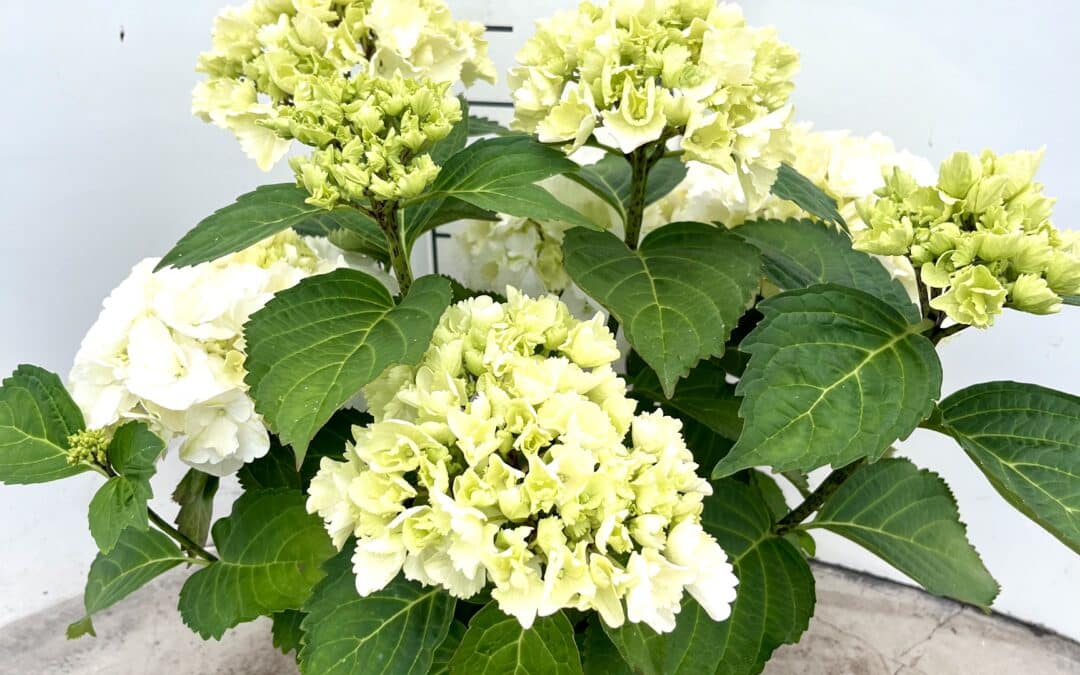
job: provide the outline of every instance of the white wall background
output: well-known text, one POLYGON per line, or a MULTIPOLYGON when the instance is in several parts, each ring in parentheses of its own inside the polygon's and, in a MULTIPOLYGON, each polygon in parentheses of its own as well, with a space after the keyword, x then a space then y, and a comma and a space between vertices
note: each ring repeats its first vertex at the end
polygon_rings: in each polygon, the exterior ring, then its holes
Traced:
MULTIPOLYGON (((101 301, 141 257, 159 255, 203 216, 260 183, 288 180, 287 169, 266 177, 247 161, 229 135, 187 116, 195 56, 208 43, 211 20, 223 0, 190 0, 180 3, 0 0, 0 61, 5 69, 0 121, 0 283, 0 374, 26 361, 66 374, 83 333, 95 319, 101 301)), ((803 69, 796 98, 799 115, 823 129, 847 128, 862 134, 880 129, 903 146, 936 162, 953 150, 1050 148, 1041 175, 1049 194, 1058 196, 1057 224, 1071 228, 1080 214, 1077 161, 1080 154, 1074 73, 1080 54, 1074 27, 1080 23, 1080 4, 1059 1, 912 0, 902 3, 778 0, 754 0, 745 8, 753 24, 776 23, 783 37, 802 51, 803 69)), ((918 463, 942 473, 953 487, 972 539, 1003 587, 996 609, 1080 639, 1080 558, 1003 502, 951 441, 920 431, 903 448, 918 463)), ((96 477, 82 476, 59 485, 0 488, 0 625, 80 592, 94 550, 85 523, 85 507, 97 485, 96 477)), ((944 348, 945 392, 990 379, 1017 379, 1080 393, 1080 356, 1076 349, 1080 309, 1047 319, 1010 313, 989 333, 966 332, 944 348)), ((527 3, 449 0, 458 16, 528 29, 529 20, 575 0, 531 0, 527 3)), ((818 546, 823 558, 899 579, 899 575, 843 540, 821 535, 818 546)), ((172 515, 167 495, 184 470, 170 462, 156 481, 157 507, 172 515)), ((504 68, 524 35, 493 34, 493 54, 504 68)), ((474 92, 477 98, 505 97, 491 89, 474 92)))

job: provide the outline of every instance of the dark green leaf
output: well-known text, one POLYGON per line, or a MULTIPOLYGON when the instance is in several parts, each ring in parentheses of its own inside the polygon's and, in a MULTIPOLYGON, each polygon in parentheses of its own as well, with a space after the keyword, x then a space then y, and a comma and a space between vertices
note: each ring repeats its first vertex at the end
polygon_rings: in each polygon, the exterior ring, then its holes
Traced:
POLYGON ((91 566, 84 597, 86 616, 83 620, 72 624, 68 630, 68 637, 73 638, 85 634, 94 634, 90 619, 91 615, 112 606, 158 576, 185 561, 185 557, 169 537, 156 530, 138 530, 129 528, 123 532, 119 540, 109 554, 98 554, 91 566))
POLYGON ((89 507, 89 529, 101 553, 110 552, 126 528, 133 527, 144 531, 148 526, 147 502, 153 496, 149 480, 156 471, 156 461, 165 448, 165 443, 142 422, 128 422, 116 430, 107 451, 109 463, 119 474, 108 479, 91 500, 89 507))
POLYGON ((244 328, 248 347, 246 379, 257 408, 284 443, 293 446, 300 465, 312 438, 333 414, 388 366, 399 363, 415 363, 427 349, 432 332, 451 299, 447 280, 432 275, 418 279, 399 305, 381 283, 369 275, 345 268, 324 275, 312 277, 281 293, 253 315, 244 328))
POLYGON ((779 170, 777 179, 772 188, 772 194, 782 199, 794 202, 798 206, 811 215, 822 220, 832 222, 845 228, 846 224, 837 209, 836 201, 811 181, 789 165, 783 163, 779 170))
POLYGON ((700 223, 680 223, 664 226, 646 237, 637 251, 631 251, 614 234, 577 228, 567 232, 563 246, 566 269, 573 280, 619 320, 633 348, 658 375, 665 396, 672 397, 677 381, 686 376, 699 360, 724 353, 726 339, 760 286, 761 260, 757 250, 724 230, 700 223))
POLYGON ((234 203, 219 210, 199 223, 178 242, 162 259, 156 269, 161 269, 167 266, 186 267, 213 260, 246 248, 266 238, 305 221, 324 209, 305 203, 310 193, 292 183, 259 186, 255 191, 243 195, 234 203))
POLYGON ((573 627, 561 611, 547 617, 538 617, 530 629, 523 629, 518 620, 501 612, 495 603, 490 603, 473 617, 450 666, 450 674, 455 675, 502 675, 508 673, 524 675, 580 675, 582 671, 573 627))
POLYGON ((440 199, 453 197, 489 211, 546 220, 557 220, 592 228, 597 227, 577 211, 565 205, 535 183, 550 177, 575 171, 579 168, 559 150, 538 143, 532 137, 518 135, 477 141, 448 160, 429 190, 416 203, 424 202, 425 208, 416 212, 410 225, 410 231, 425 231, 432 214, 436 213, 440 199))
POLYGON ((453 126, 448 136, 434 145, 429 152, 432 160, 438 166, 442 166, 453 156, 463 150, 468 142, 470 128, 469 103, 463 96, 458 96, 462 114, 460 121, 453 126))
POLYGON ((960 522, 955 501, 946 483, 934 473, 920 469, 906 459, 885 459, 859 468, 824 505, 817 516, 807 527, 827 529, 859 544, 909 576, 931 592, 988 608, 1000 589, 967 539, 965 526, 960 522))
POLYGON ((427 232, 443 225, 463 220, 473 220, 494 221, 498 219, 498 215, 490 211, 478 207, 456 198, 447 198, 423 203, 406 209, 404 218, 406 233, 406 241, 410 249, 421 236, 427 232))
POLYGON ((600 619, 594 614, 586 629, 581 650, 581 655, 584 675, 634 675, 628 664, 624 661, 617 648, 607 636, 600 619))
POLYGON ((301 626, 302 622, 306 615, 302 612, 297 610, 287 610, 273 615, 271 630, 273 645, 283 653, 288 654, 294 651, 298 653, 302 645, 303 633, 301 626))
POLYGON ((213 536, 220 560, 191 575, 181 590, 179 606, 184 622, 202 637, 219 639, 226 630, 240 623, 289 609, 298 609, 324 574, 319 567, 335 552, 320 520, 306 512, 304 493, 288 490, 267 490, 245 493, 236 501, 231 516, 214 523, 213 536))
POLYGON ((829 464, 839 467, 861 458, 879 459, 897 438, 906 437, 932 410, 941 388, 941 366, 932 343, 920 334, 926 327, 911 323, 894 308, 864 292, 829 284, 781 294, 758 305, 766 317, 740 347, 752 356, 736 391, 744 398, 740 411, 745 427, 735 447, 716 468, 714 475, 721 476, 764 464, 780 471, 793 469, 807 471, 829 464))
POLYGON ((428 675, 449 675, 450 663, 453 656, 456 652, 467 629, 466 624, 456 619, 451 622, 447 636, 434 652, 432 665, 428 675))
POLYGON ((299 471, 296 467, 295 457, 291 449, 280 444, 276 437, 271 436, 271 448, 265 456, 247 464, 238 471, 238 478, 245 490, 268 489, 281 487, 305 491, 310 481, 318 471, 322 457, 339 459, 343 456, 346 444, 353 441, 352 428, 370 423, 372 419, 369 414, 350 408, 345 408, 335 413, 330 420, 313 438, 299 471))
POLYGON ((436 651, 448 635, 453 618, 455 600, 438 587, 423 588, 400 577, 385 588, 365 597, 358 596, 351 560, 353 550, 351 544, 326 564, 326 578, 316 586, 303 608, 307 615, 301 626, 306 636, 299 655, 300 671, 305 675, 349 675, 376 671, 388 675, 426 675, 433 664, 436 651))
POLYGON ((343 207, 331 211, 321 210, 294 225, 293 229, 302 235, 327 237, 330 241, 343 250, 364 254, 384 264, 390 263, 384 234, 374 220, 354 208, 343 207))
POLYGON ((665 396, 655 372, 645 364, 635 352, 628 359, 627 370, 634 397, 642 397, 660 404, 666 409, 674 410, 703 424, 719 435, 733 441, 738 439, 742 428, 742 421, 738 414, 740 401, 735 394, 735 387, 726 381, 727 373, 712 361, 703 361, 691 370, 688 376, 678 384, 675 394, 671 399, 665 396))
POLYGON ((901 283, 894 279, 880 262, 872 256, 853 249, 850 237, 823 223, 807 220, 764 220, 749 222, 732 231, 762 251, 765 263, 765 273, 771 282, 784 291, 801 289, 818 284, 829 283, 865 291, 887 302, 902 313, 911 323, 920 320, 919 308, 912 301, 901 283))
POLYGON ((1075 551, 1080 553, 1080 397, 1035 385, 1012 382, 993 382, 974 386, 953 394, 940 404, 941 430, 953 436, 1006 500, 1075 551))
POLYGON ((174 491, 172 497, 173 501, 181 506, 175 521, 179 531, 200 546, 206 544, 213 513, 213 502, 219 486, 219 478, 202 472, 196 469, 190 469, 174 491))
POLYGON ((86 466, 68 464, 68 436, 84 429, 83 416, 56 375, 35 366, 21 365, 0 385, 0 482, 10 484, 31 484, 61 479, 86 471, 86 466))
MULTIPOLYGON (((582 167, 578 172, 567 174, 567 177, 584 186, 615 209, 621 219, 625 220, 631 196, 631 186, 632 174, 629 162, 623 156, 608 153, 597 163, 582 167)), ((666 158, 657 163, 650 171, 646 188, 645 206, 651 205, 666 196, 685 179, 687 172, 686 166, 679 158, 666 158)))
POLYGON ((148 517, 147 502, 153 496, 148 480, 130 479, 124 476, 115 476, 108 479, 102 487, 96 492, 89 505, 88 518, 90 532, 99 550, 103 553, 109 553, 117 543, 123 532, 129 528, 144 530, 148 529, 148 517))

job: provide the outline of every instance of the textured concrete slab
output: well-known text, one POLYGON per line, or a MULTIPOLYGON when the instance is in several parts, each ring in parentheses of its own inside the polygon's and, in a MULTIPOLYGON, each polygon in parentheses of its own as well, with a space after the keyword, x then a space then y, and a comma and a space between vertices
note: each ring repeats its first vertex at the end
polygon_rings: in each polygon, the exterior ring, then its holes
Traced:
MULTIPOLYGON (((1080 645, 1000 616, 987 615, 894 583, 817 564, 818 606, 810 630, 799 645, 782 648, 766 670, 767 675, 942 675, 977 673, 981 675, 1062 675, 1080 673, 1080 645)), ((149 673, 192 675, 210 673, 237 675, 296 675, 293 659, 282 655, 271 647, 268 619, 246 624, 228 633, 222 642, 203 643, 182 624, 175 609, 177 593, 185 575, 178 570, 94 619, 99 637, 67 642, 64 636, 65 625, 81 616, 81 600, 74 599, 0 629, 0 674, 81 674, 142 675, 149 673)))

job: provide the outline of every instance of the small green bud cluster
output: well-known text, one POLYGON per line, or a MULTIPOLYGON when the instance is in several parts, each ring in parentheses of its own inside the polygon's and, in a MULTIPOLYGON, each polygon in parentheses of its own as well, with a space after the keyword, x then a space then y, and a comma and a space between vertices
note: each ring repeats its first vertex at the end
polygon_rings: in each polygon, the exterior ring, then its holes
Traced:
POLYGON ((68 446, 68 463, 74 465, 88 463, 104 466, 107 462, 107 450, 111 439, 106 429, 87 429, 68 436, 67 440, 68 446))
POLYGON ((462 116, 460 101, 448 94, 449 84, 404 78, 398 74, 389 79, 362 75, 351 78, 305 78, 297 85, 293 106, 283 109, 279 118, 262 122, 284 138, 295 139, 315 149, 309 157, 293 157, 290 162, 299 182, 311 193, 308 203, 330 209, 341 203, 361 203, 399 201, 419 195, 438 176, 439 168, 428 154, 433 145, 446 137, 462 116))
POLYGON ((937 185, 921 188, 912 176, 895 168, 880 191, 858 204, 859 215, 869 228, 854 234, 855 248, 878 255, 907 255, 917 269, 933 308, 943 312, 955 322, 983 328, 990 326, 1005 306, 1039 315, 1060 311, 1063 296, 1080 294, 1080 238, 1075 233, 1058 231, 1050 221, 1054 200, 1043 195, 1043 186, 1033 181, 1044 152, 1021 152, 999 156, 985 150, 980 158, 968 153, 956 153, 941 164, 937 185))

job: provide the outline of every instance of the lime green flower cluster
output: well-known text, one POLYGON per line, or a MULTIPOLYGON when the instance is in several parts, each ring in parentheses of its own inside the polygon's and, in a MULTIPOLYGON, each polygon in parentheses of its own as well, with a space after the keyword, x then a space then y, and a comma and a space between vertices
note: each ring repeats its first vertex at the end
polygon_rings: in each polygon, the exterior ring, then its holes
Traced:
POLYGON ((304 83, 359 72, 387 77, 397 74, 413 78, 428 78, 441 83, 464 82, 467 86, 479 79, 495 82, 495 72, 481 23, 453 20, 444 0, 253 0, 244 5, 225 9, 215 20, 211 50, 201 55, 196 69, 209 77, 197 85, 193 94, 193 113, 217 126, 233 131, 245 152, 266 171, 286 153, 290 144, 262 122, 274 119, 293 102, 304 83))
POLYGON ((66 439, 69 447, 68 454, 68 463, 72 465, 87 463, 95 464, 104 466, 107 461, 107 452, 110 442, 110 434, 104 429, 86 429, 71 435, 66 439))
POLYGON ((787 146, 787 125, 792 113, 788 100, 799 64, 797 52, 778 40, 774 30, 749 28, 738 6, 707 0, 612 0, 602 7, 585 0, 578 8, 538 22, 538 31, 516 56, 521 65, 511 70, 510 79, 516 113, 513 128, 537 134, 542 142, 567 142, 569 152, 579 148, 592 136, 603 145, 627 154, 646 144, 681 136, 685 158, 700 160, 743 178, 749 193, 766 195, 780 163, 790 158, 787 146))
POLYGON ((896 168, 876 196, 858 203, 858 212, 869 228, 854 234, 856 248, 878 255, 907 255, 918 270, 932 306, 958 323, 987 328, 1005 306, 1039 315, 1060 311, 1063 295, 1080 294, 1080 238, 1077 233, 1058 231, 1050 221, 1054 200, 1043 195, 1043 186, 1033 181, 1044 152, 1021 152, 999 156, 987 150, 979 157, 963 152, 954 154, 941 165, 936 186, 920 187, 912 176, 896 168))
POLYGON ((299 181, 310 193, 309 203, 331 209, 342 202, 361 203, 403 200, 420 194, 438 175, 439 169, 428 153, 434 144, 445 138, 462 116, 460 101, 448 93, 449 84, 394 76, 385 78, 360 74, 351 78, 339 76, 302 79, 295 91, 292 106, 284 108, 276 119, 261 122, 283 138, 295 139, 315 149, 309 157, 296 156, 289 161, 299 181))
POLYGON ((736 582, 722 549, 700 524, 703 497, 711 493, 681 436, 681 423, 658 412, 635 415, 635 404, 611 366, 620 353, 600 314, 586 323, 572 319, 566 306, 550 296, 533 300, 510 288, 504 305, 482 296, 448 308, 422 361, 415 367, 395 366, 364 389, 375 423, 354 429, 355 440, 343 462, 325 458, 309 489, 308 511, 322 516, 337 547, 356 536, 354 563, 358 591, 365 596, 384 587, 403 571, 406 578, 443 587, 460 599, 472 597, 488 586, 501 609, 525 625, 567 607, 597 611, 610 626, 643 621, 659 632, 673 631, 684 592, 689 591, 716 621, 727 617, 736 582))

